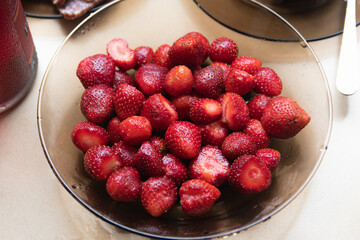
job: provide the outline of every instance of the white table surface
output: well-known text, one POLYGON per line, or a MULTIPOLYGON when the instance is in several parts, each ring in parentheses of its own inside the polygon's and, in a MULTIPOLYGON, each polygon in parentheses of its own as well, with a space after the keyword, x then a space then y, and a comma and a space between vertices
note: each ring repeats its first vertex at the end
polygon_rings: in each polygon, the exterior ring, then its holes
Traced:
MULTIPOLYGON (((38 91, 42 77, 49 62, 56 49, 66 36, 77 23, 63 20, 28 18, 29 25, 36 45, 39 61, 38 73, 32 90, 18 106, 0 116, 0 233, 1 239, 5 239, 88 240, 145 239, 147 238, 124 231, 98 219, 84 208, 67 193, 57 179, 50 168, 45 157, 39 140, 36 121, 36 110, 38 91)), ((360 134, 360 92, 348 97, 340 95, 334 87, 338 53, 341 40, 340 35, 326 40, 310 42, 319 58, 330 83, 334 106, 334 118, 333 129, 328 151, 318 171, 306 189, 289 205, 266 222, 260 224, 227 239, 250 239, 254 240, 263 239, 273 240, 334 239, 338 240, 360 239, 360 224, 358 218, 360 214, 360 158, 358 150, 360 146, 358 138, 360 134)), ((360 39, 360 32, 358 28, 358 39, 360 39)))

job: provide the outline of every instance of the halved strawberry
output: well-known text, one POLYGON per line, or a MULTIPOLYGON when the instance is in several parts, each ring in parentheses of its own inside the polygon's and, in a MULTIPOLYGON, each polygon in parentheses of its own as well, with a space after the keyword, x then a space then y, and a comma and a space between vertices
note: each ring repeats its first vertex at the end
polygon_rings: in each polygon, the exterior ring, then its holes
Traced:
POLYGON ((116 89, 121 85, 125 83, 126 83, 132 86, 135 86, 135 81, 133 76, 126 72, 120 71, 121 70, 116 70, 114 76, 113 84, 113 88, 116 89))
POLYGON ((121 132, 120 128, 121 120, 116 116, 109 121, 106 129, 108 133, 109 137, 109 144, 112 145, 117 142, 121 141, 121 132))
POLYGON ((115 93, 114 101, 114 105, 116 113, 120 120, 123 120, 134 115, 140 114, 139 113, 145 100, 145 98, 143 94, 136 88, 135 87, 125 83, 125 84, 120 85, 117 89, 115 93))
POLYGON ((143 65, 136 71, 135 76, 135 81, 136 85, 140 91, 142 91, 145 95, 150 96, 157 93, 163 93, 164 91, 164 83, 168 69, 159 65, 151 63, 148 63, 143 65))
POLYGON ((162 159, 162 169, 164 170, 165 174, 164 176, 172 180, 176 185, 177 186, 181 186, 181 184, 185 182, 188 178, 188 172, 187 168, 183 162, 178 158, 171 154, 166 154, 162 159))
POLYGON ((231 39, 227 37, 222 36, 214 40, 211 44, 209 50, 209 55, 210 59, 214 62, 219 61, 219 62, 232 63, 233 60, 237 57, 239 49, 238 48, 237 44, 231 39))
POLYGON ((131 167, 123 167, 112 173, 107 180, 106 185, 106 189, 111 198, 116 201, 125 202, 135 202, 140 198, 142 183, 139 172, 135 168, 131 167))
POLYGON ((246 127, 243 132, 248 135, 252 137, 253 137, 255 143, 257 147, 257 149, 266 148, 270 145, 271 138, 270 140, 270 138, 264 129, 260 121, 256 119, 250 119, 246 127))
POLYGON ((196 91, 202 95, 207 98, 217 99, 222 93, 224 89, 224 73, 221 67, 220 67, 216 65, 210 65, 198 71, 194 75, 194 86, 193 86, 196 91))
POLYGON ((187 215, 192 216, 198 216, 202 215, 206 213, 211 209, 215 202, 221 195, 220 191, 214 186, 201 179, 192 179, 187 181, 180 187, 179 192, 180 200, 180 204, 183 210, 187 215))
POLYGON ((272 97, 267 96, 263 94, 258 94, 254 96, 247 104, 249 108, 250 118, 256 119, 260 120, 264 110, 269 102, 271 101, 272 97))
POLYGON ((141 202, 145 209, 150 215, 154 217, 158 217, 169 210, 175 203, 177 199, 177 188, 172 180, 164 177, 151 177, 143 183, 141 194, 141 202))
POLYGON ((113 88, 109 86, 103 84, 99 84, 86 88, 81 97, 80 105, 81 111, 88 121, 98 124, 103 123, 111 118, 114 112, 114 100, 115 92, 113 88))
POLYGON ((242 132, 234 132, 232 133, 226 137, 222 145, 222 151, 226 158, 230 161, 231 161, 237 158, 242 155, 251 154, 255 154, 257 148, 253 138, 250 136, 242 132))
POLYGON ((217 147, 221 149, 222 144, 226 137, 228 136, 229 132, 227 125, 221 121, 215 121, 215 122, 205 125, 201 127, 202 138, 202 142, 204 146, 208 145, 212 145, 217 147))
POLYGON ((237 68, 232 68, 230 72, 224 82, 225 86, 225 91, 228 92, 232 92, 236 93, 240 95, 244 95, 250 92, 254 87, 255 86, 254 77, 250 74, 242 70, 236 69, 237 68))
POLYGON ((153 57, 153 63, 159 65, 168 69, 170 69, 172 66, 169 55, 169 51, 171 46, 167 44, 161 44, 156 50, 153 57))
POLYGON ((166 145, 170 152, 179 158, 190 159, 194 158, 198 154, 200 150, 201 144, 201 133, 199 128, 194 124, 190 122, 184 121, 174 121, 168 128, 165 133, 165 141, 166 145))
POLYGON ((167 150, 164 138, 159 136, 153 135, 149 140, 150 143, 159 151, 162 156, 166 155, 167 154, 167 150))
POLYGON ((190 94, 191 91, 193 86, 193 75, 190 69, 184 65, 178 65, 170 69, 166 76, 164 84, 165 91, 171 95, 171 96, 178 97, 178 96, 190 94))
POLYGON ((151 96, 145 101, 145 102, 141 111, 141 116, 145 117, 149 120, 154 131, 162 131, 166 129, 170 124, 178 119, 178 115, 174 107, 170 101, 162 95, 160 94, 155 94, 151 96))
POLYGON ((132 161, 136 164, 136 168, 143 174, 149 177, 159 176, 163 176, 165 173, 162 167, 162 156, 158 150, 148 141, 144 141, 141 145, 137 152, 134 156, 132 161))
POLYGON ((193 95, 189 94, 191 95, 185 95, 178 97, 172 99, 171 101, 175 108, 178 114, 178 119, 181 120, 190 120, 190 111, 191 107, 200 97, 193 95))
POLYGON ((243 155, 235 160, 231 166, 229 172, 227 180, 232 187, 240 192, 247 194, 251 194, 260 192, 266 189, 270 186, 271 182, 271 173, 263 161, 262 161, 257 157, 253 155, 243 155))
POLYGON ((148 46, 139 46, 134 49, 135 57, 136 61, 135 68, 137 69, 143 65, 149 63, 151 63, 153 59, 154 52, 152 48, 148 46))
POLYGON ((261 67, 254 75, 254 79, 255 85, 254 90, 255 92, 260 94, 264 94, 268 96, 277 96, 281 94, 282 90, 282 81, 275 71, 272 69, 268 67, 261 67))
POLYGON ((280 152, 274 149, 268 148, 262 148, 264 149, 260 149, 256 152, 256 156, 260 158, 266 165, 269 169, 271 171, 275 170, 275 169, 279 163, 281 158, 281 156, 280 152))
POLYGON ((198 100, 193 104, 192 105, 190 109, 190 118, 194 123, 199 124, 208 124, 215 121, 220 119, 222 115, 222 108, 220 102, 216 100, 207 98, 202 98, 198 100))
POLYGON ((85 153, 84 158, 84 166, 85 170, 90 176, 96 180, 101 181, 105 180, 115 171, 121 167, 121 162, 115 154, 114 150, 110 147, 105 145, 101 145, 99 146, 95 146, 91 148, 85 153))
POLYGON ((239 95, 235 93, 224 93, 220 99, 221 104, 222 108, 222 121, 226 123, 230 130, 235 131, 243 130, 246 126, 250 118, 249 114, 249 110, 244 99, 239 95))
POLYGON ((136 161, 135 163, 134 157, 137 152, 137 150, 135 147, 128 145, 123 141, 118 141, 120 142, 116 142, 112 147, 113 151, 114 149, 115 154, 119 159, 121 161, 121 165, 124 166, 136 166, 136 161))
POLYGON ((112 87, 115 71, 115 63, 113 59, 109 56, 104 54, 95 54, 97 55, 89 56, 79 62, 76 72, 77 77, 81 80, 82 85, 86 88, 98 84, 104 84, 112 87))
POLYGON ((106 50, 109 56, 111 56, 114 60, 116 65, 120 70, 125 71, 126 71, 135 67, 136 62, 135 53, 132 49, 128 47, 128 44, 126 40, 119 38, 114 38, 109 42, 107 43, 106 50))
POLYGON ((231 64, 231 68, 233 68, 245 71, 252 75, 256 73, 262 66, 262 62, 257 58, 252 57, 248 56, 238 56, 231 64))
POLYGON ((121 122, 120 127, 120 131, 121 137, 125 143, 130 145, 135 146, 139 145, 150 138, 152 133, 152 129, 151 124, 147 118, 140 116, 134 116, 127 118, 121 122))
POLYGON ((86 121, 79 121, 74 127, 71 133, 71 137, 74 144, 74 145, 82 151, 85 152, 89 149, 95 146, 101 145, 105 145, 108 143, 109 139, 108 132, 103 128, 93 123, 86 121))
POLYGON ((201 149, 198 155, 190 162, 189 167, 189 177, 195 179, 201 179, 215 186, 219 186, 225 182, 226 178, 229 168, 229 162, 222 153, 222 152, 219 148, 209 145, 201 148, 201 149))

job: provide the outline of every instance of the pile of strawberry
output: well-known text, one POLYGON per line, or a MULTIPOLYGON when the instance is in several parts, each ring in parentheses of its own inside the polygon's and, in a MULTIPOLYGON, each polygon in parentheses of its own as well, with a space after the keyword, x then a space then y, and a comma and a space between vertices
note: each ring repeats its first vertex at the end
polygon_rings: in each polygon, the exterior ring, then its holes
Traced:
POLYGON ((279 96, 282 91, 282 81, 274 70, 263 66, 259 59, 247 56, 238 56, 238 46, 234 41, 226 37, 219 37, 211 43, 199 32, 191 32, 177 39, 172 45, 164 44, 158 47, 155 52, 151 47, 141 46, 131 50, 124 39, 112 39, 106 46, 107 54, 97 54, 83 59, 79 64, 76 73, 85 89, 81 97, 81 110, 86 119, 76 124, 72 132, 73 143, 84 152, 84 167, 87 173, 95 179, 106 183, 106 189, 112 199, 123 202, 139 201, 150 215, 157 217, 172 208, 179 195, 182 211, 191 216, 199 216, 209 211, 214 203, 221 196, 220 185, 227 184, 244 194, 254 194, 267 189, 271 183, 271 173, 280 162, 280 154, 277 150, 270 148, 271 138, 287 139, 294 136, 311 121, 309 115, 290 97, 279 96))

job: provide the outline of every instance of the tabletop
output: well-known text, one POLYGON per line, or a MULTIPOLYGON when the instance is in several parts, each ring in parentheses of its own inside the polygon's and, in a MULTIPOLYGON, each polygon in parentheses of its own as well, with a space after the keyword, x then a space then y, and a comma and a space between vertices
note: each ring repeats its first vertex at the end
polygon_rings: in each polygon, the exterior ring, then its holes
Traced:
MULTIPOLYGON (((43 75, 50 60, 57 48, 79 21, 68 21, 61 19, 49 19, 27 18, 37 51, 39 62, 38 70, 35 82, 30 92, 18 106, 0 115, 0 187, 0 210, 2 214, 0 221, 1 239, 33 239, 76 240, 85 239, 89 240, 98 239, 105 240, 128 239, 148 239, 115 227, 99 219, 74 200, 62 186, 51 170, 43 152, 38 135, 36 111, 38 92, 43 75)), ((335 76, 341 40, 341 35, 310 43, 320 60, 329 81, 333 100, 334 114, 333 128, 327 152, 320 167, 310 183, 302 193, 289 205, 268 220, 236 235, 227 237, 230 239, 266 239, 270 240, 323 239, 360 239, 359 223, 357 218, 360 213, 360 194, 359 190, 360 176, 359 172, 360 166, 359 154, 356 149, 360 146, 357 138, 360 133, 360 127, 358 123, 360 119, 360 91, 351 96, 344 96, 338 93, 335 87, 335 76)), ((360 31, 358 27, 358 38, 360 44, 360 31)))

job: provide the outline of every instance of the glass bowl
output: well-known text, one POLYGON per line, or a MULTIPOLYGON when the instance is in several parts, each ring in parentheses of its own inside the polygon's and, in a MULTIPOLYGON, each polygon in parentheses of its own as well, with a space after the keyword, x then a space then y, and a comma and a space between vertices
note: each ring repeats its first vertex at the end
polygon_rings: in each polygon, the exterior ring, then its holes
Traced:
POLYGON ((105 6, 90 16, 74 29, 57 50, 46 71, 41 84, 38 101, 38 126, 40 139, 47 159, 51 168, 61 183, 70 194, 86 208, 100 218, 114 225, 132 232, 151 237, 174 239, 201 239, 222 236, 239 232, 268 219, 291 202, 306 187, 318 168, 326 152, 332 126, 332 105, 328 82, 319 61, 310 46, 298 32, 280 17, 257 3, 247 2, 243 11, 253 11, 257 16, 257 21, 253 23, 253 28, 265 32, 274 27, 281 33, 297 38, 297 41, 286 42, 254 37, 239 33, 227 28, 210 18, 193 1, 171 1, 161 0, 153 1, 140 0, 136 1, 115 1, 105 6), (228 36, 238 43, 241 55, 253 56, 262 60, 264 66, 272 67, 283 80, 283 95, 293 97, 312 117, 309 125, 296 136, 287 140, 275 140, 272 145, 282 153, 281 163, 273 174, 273 182, 267 190, 253 197, 246 197, 224 189, 220 198, 215 204, 210 212, 200 217, 193 218, 185 215, 178 204, 169 211, 158 218, 151 217, 138 203, 128 204, 112 201, 106 192, 104 184, 93 180, 85 173, 83 166, 83 153, 74 146, 71 140, 71 131, 75 124, 84 119, 79 107, 80 97, 84 89, 75 74, 78 63, 85 57, 98 53, 105 53, 106 43, 116 37, 125 38, 132 48, 142 45, 150 46, 155 49, 163 43, 171 44, 178 38, 191 30, 200 32, 211 41, 220 36, 228 36))

